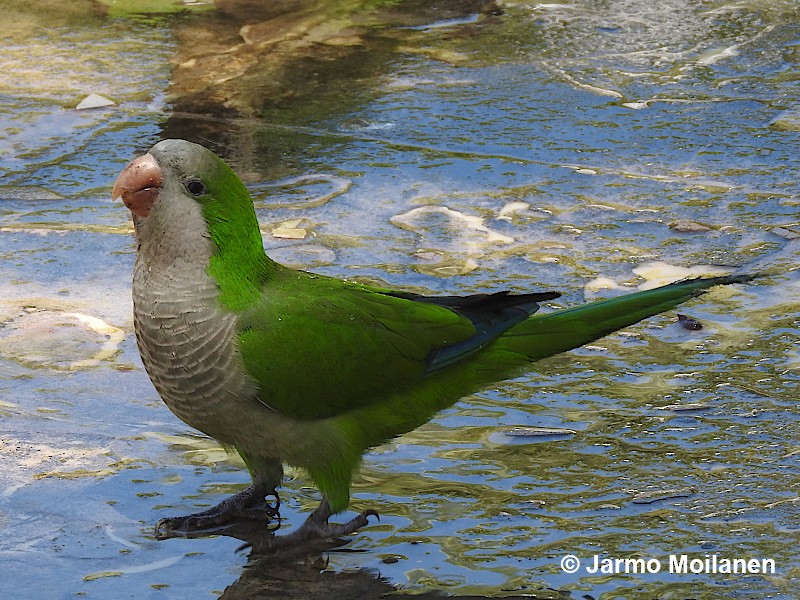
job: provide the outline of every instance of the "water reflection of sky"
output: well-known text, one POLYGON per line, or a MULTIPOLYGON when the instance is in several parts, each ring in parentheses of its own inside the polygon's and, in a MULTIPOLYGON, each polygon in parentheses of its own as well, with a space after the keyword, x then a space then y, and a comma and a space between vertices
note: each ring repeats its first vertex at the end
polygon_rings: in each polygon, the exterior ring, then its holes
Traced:
MULTIPOLYGON (((315 113, 265 107, 266 120, 229 124, 239 143, 228 155, 252 183, 268 249, 279 260, 333 274, 450 293, 507 287, 560 289, 563 305, 641 285, 694 265, 755 265, 774 274, 756 286, 714 291, 685 310, 706 325, 699 333, 681 329, 670 313, 567 356, 544 360, 531 374, 467 398, 421 429, 373 451, 355 483, 354 508, 375 507, 383 519, 354 538, 349 551, 330 554, 329 572, 365 567, 414 590, 443 589, 457 593, 509 593, 559 588, 579 597, 617 590, 617 596, 664 595, 711 597, 731 591, 788 598, 797 562, 797 247, 797 177, 796 11, 787 2, 705 5, 672 1, 664 11, 634 1, 605 6, 509 4, 500 20, 469 19, 442 28, 404 29, 416 45, 387 56, 387 66, 356 86, 361 100, 315 113), (775 558, 780 577, 640 575, 607 579, 562 574, 557 559, 567 554, 663 557, 677 551, 775 558), (270 163, 274 147, 292 148, 280 170, 270 163)), ((233 538, 153 541, 150 526, 163 515, 210 505, 248 480, 240 465, 175 419, 160 402, 141 368, 132 335, 128 281, 133 258, 127 214, 107 199, 109 184, 123 163, 155 140, 171 106, 165 102, 172 52, 181 52, 167 25, 117 19, 98 46, 96 22, 11 41, 2 63, 0 130, 0 269, 4 283, 0 291, 0 458, 0 588, 14 597, 185 598, 221 593, 239 577, 245 560, 233 538), (116 108, 78 113, 70 108, 91 91, 116 100, 116 108), (99 353, 118 342, 114 358, 99 353)), ((289 472, 283 517, 295 525, 316 499, 303 473, 289 472)))

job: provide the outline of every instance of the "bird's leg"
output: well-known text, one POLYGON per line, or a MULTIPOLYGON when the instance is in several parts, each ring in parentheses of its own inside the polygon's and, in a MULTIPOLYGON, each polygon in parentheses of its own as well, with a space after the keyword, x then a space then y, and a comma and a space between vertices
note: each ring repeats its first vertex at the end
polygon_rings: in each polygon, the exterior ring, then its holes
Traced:
POLYGON ((263 520, 269 523, 275 519, 279 519, 280 500, 276 490, 269 487, 264 481, 256 480, 252 485, 238 493, 227 498, 217 505, 204 511, 184 516, 161 519, 156 526, 156 535, 169 537, 169 532, 188 532, 216 528, 239 520, 263 520), (266 502, 266 495, 274 495, 276 499, 275 504, 271 505, 266 502))
POLYGON ((375 510, 369 509, 362 512, 350 521, 340 524, 327 522, 332 513, 328 500, 323 497, 321 503, 309 516, 300 528, 288 536, 300 540, 315 538, 335 538, 350 534, 367 525, 369 516, 374 516, 379 519, 379 515, 375 510))

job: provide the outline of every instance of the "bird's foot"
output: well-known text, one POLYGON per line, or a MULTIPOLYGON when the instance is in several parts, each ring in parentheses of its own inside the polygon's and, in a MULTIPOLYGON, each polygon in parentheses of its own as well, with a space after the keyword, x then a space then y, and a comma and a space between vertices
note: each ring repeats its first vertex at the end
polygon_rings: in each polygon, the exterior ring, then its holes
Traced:
POLYGON ((369 516, 373 516, 380 520, 379 514, 375 510, 369 509, 362 512, 346 523, 329 523, 328 520, 332 513, 329 505, 326 499, 323 499, 318 508, 312 513, 309 516, 300 528, 293 534, 304 539, 313 538, 334 538, 350 534, 367 525, 369 516))
POLYGON ((282 551, 291 548, 295 550, 313 549, 334 543, 334 546, 341 544, 340 538, 355 532, 369 523, 368 517, 373 516, 380 520, 379 514, 374 510, 370 509, 363 511, 351 520, 344 523, 329 523, 328 518, 333 515, 327 500, 323 499, 319 506, 298 529, 286 535, 269 537, 246 543, 241 549, 251 547, 255 554, 268 554, 278 550, 282 551))
POLYGON ((156 525, 155 529, 157 537, 162 539, 193 532, 210 530, 241 521, 263 521, 268 524, 275 520, 280 520, 279 510, 280 500, 275 490, 269 490, 263 485, 254 483, 244 490, 224 500, 219 504, 207 510, 189 515, 161 519, 156 525), (274 495, 276 500, 273 506, 266 502, 266 495, 274 495))

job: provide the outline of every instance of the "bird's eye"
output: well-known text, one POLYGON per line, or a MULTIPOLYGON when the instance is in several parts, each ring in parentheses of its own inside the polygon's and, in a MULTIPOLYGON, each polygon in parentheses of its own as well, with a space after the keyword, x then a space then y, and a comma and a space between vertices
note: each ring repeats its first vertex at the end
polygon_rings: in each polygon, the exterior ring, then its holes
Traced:
POLYGON ((202 181, 195 179, 191 179, 184 183, 185 187, 189 193, 195 196, 199 196, 205 193, 206 188, 202 181))

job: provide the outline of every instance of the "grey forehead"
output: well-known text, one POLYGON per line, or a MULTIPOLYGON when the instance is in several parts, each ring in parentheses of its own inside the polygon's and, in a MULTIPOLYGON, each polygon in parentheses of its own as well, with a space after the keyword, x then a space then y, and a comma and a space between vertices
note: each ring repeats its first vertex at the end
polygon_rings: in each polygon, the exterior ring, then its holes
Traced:
POLYGON ((204 147, 194 143, 179 139, 169 139, 158 142, 150 149, 149 153, 154 156, 162 167, 168 165, 180 171, 190 171, 201 166, 208 160, 210 152, 204 147))

